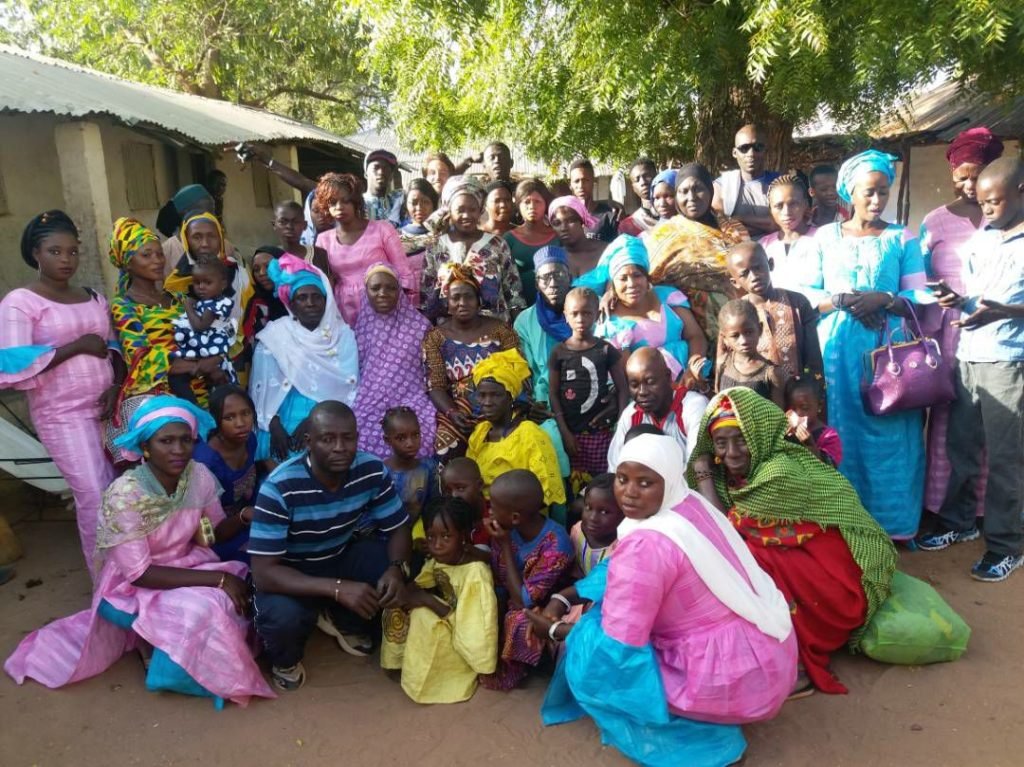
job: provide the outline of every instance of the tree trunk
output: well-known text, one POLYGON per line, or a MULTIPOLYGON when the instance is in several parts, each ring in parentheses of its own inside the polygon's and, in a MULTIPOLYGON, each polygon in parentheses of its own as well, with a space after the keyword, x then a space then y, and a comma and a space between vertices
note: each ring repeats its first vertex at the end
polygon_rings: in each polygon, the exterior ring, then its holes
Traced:
POLYGON ((752 85, 736 87, 723 87, 699 98, 696 111, 695 150, 696 159, 707 167, 714 177, 721 172, 735 167, 735 161, 732 156, 735 132, 742 126, 749 123, 756 124, 763 132, 767 146, 766 167, 772 170, 787 171, 792 141, 793 123, 772 113, 765 105, 757 87, 752 85))

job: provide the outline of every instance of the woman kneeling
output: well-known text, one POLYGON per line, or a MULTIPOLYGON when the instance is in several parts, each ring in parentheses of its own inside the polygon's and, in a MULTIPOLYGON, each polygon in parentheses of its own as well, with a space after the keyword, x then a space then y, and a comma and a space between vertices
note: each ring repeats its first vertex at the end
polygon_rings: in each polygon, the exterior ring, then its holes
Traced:
POLYGON ((882 527, 867 513, 850 483, 834 469, 819 460, 804 447, 784 439, 789 425, 783 411, 751 390, 739 386, 720 393, 707 408, 691 458, 688 482, 723 512, 741 534, 755 559, 772 577, 791 605, 802 665, 807 677, 797 689, 844 693, 848 690, 829 671, 829 654, 845 644, 856 651, 864 626, 888 595, 897 553, 882 527))
POLYGON ((146 462, 115 480, 103 495, 97 547, 104 560, 90 610, 54 622, 26 637, 5 664, 5 670, 20 684, 28 676, 53 689, 100 674, 141 640, 153 647, 146 687, 214 697, 220 706, 224 698, 246 706, 251 696, 275 697, 261 675, 248 647, 246 566, 238 562, 220 562, 209 545, 230 533, 218 497, 220 486, 206 467, 191 460, 193 446, 200 430, 205 434, 213 425, 209 415, 183 400, 163 395, 148 400, 132 415, 130 430, 115 443, 128 454, 140 453, 146 462))

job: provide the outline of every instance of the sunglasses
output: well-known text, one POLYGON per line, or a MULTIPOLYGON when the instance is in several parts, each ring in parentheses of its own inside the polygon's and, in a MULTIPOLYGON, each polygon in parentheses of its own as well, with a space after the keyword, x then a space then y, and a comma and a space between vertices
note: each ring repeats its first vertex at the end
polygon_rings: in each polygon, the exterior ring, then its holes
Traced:
POLYGON ((756 142, 752 143, 747 143, 736 146, 735 149, 742 154, 746 154, 752 151, 759 152, 763 152, 765 149, 765 144, 762 142, 756 142))

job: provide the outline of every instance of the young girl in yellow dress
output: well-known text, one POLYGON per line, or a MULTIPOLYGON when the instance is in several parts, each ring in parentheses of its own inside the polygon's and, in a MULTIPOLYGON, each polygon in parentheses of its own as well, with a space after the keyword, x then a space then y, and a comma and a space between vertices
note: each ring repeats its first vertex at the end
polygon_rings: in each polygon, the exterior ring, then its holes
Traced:
POLYGON ((415 581, 408 585, 402 609, 385 609, 380 663, 384 669, 401 669, 401 686, 408 696, 417 703, 453 703, 468 700, 476 690, 478 675, 494 673, 497 664, 498 636, 497 600, 487 554, 474 547, 470 541, 475 515, 472 507, 460 498, 444 497, 428 503, 422 515, 430 557, 415 581))

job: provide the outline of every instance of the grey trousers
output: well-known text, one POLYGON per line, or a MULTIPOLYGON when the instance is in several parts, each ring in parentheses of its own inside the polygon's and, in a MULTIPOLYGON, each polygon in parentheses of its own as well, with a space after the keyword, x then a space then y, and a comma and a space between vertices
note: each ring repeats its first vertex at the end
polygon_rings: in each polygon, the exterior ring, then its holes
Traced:
POLYGON ((957 400, 951 406, 947 439, 947 449, 951 470, 945 500, 938 514, 948 528, 962 533, 975 525, 976 487, 981 468, 982 449, 987 448, 989 472, 984 508, 984 531, 987 550, 1000 555, 1020 555, 1024 546, 1022 515, 1024 511, 1024 362, 960 362, 956 375, 957 400))

